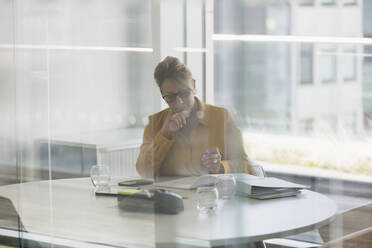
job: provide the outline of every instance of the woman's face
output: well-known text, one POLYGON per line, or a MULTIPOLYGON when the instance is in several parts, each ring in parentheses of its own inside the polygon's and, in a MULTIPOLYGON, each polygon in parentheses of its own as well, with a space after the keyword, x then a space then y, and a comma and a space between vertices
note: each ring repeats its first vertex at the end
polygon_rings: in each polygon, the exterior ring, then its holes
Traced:
POLYGON ((166 79, 162 84, 161 88, 161 92, 162 96, 168 105, 171 109, 173 113, 184 112, 190 113, 191 112, 195 102, 194 95, 195 84, 195 80, 192 79, 179 82, 179 81, 172 79, 166 79))

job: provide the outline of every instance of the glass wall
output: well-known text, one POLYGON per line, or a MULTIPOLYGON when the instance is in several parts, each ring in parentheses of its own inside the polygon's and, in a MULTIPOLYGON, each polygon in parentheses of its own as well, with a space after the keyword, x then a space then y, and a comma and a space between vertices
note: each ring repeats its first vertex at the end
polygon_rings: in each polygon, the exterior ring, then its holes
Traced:
POLYGON ((353 4, 339 1, 265 1, 261 3, 248 1, 221 1, 215 1, 214 37, 215 85, 215 102, 230 109, 238 123, 246 135, 248 146, 254 159, 291 164, 314 165, 356 174, 370 174, 365 168, 371 168, 370 157, 366 149, 370 144, 368 125, 363 125, 368 119, 367 99, 365 90, 368 80, 368 70, 362 69, 368 66, 368 54, 362 52, 368 48, 362 38, 368 34, 362 29, 368 29, 368 3, 365 7, 362 2, 353 4), (334 160, 327 158, 332 145, 327 143, 331 140, 344 147, 347 151, 340 149, 334 160), (316 140, 325 144, 315 157, 313 146, 307 151, 300 150, 316 140), (269 135, 271 142, 277 141, 275 149, 266 142, 261 142, 262 137, 258 134, 269 135), (292 158, 283 155, 287 149, 294 149, 292 158), (344 15, 354 16, 354 20, 346 23, 344 15), (296 148, 286 147, 286 142, 296 144, 296 148), (307 142, 303 143, 295 137, 303 137, 307 142), (296 153, 301 154, 301 159, 296 159, 296 153), (359 145, 366 148, 360 150, 359 145), (338 28, 340 23, 345 24, 338 28))
MULTIPOLYGON (((125 141, 141 138, 142 130, 150 114, 159 111, 161 107, 158 93, 152 78, 154 58, 152 31, 152 4, 150 0, 78 1, 60 0, 46 1, 41 0, 23 1, 0 1, 0 92, 1 119, 0 136, 1 185, 5 185, 1 194, 4 198, 1 204, 2 211, 0 244, 27 247, 37 247, 39 243, 48 247, 67 246, 69 239, 83 247, 85 242, 106 243, 110 244, 110 231, 113 227, 103 227, 99 224, 104 214, 97 214, 95 206, 87 206, 84 214, 77 210, 73 210, 74 195, 71 191, 79 192, 79 184, 64 193, 59 192, 60 185, 58 179, 84 177, 89 176, 91 167, 100 162, 101 156, 98 152, 100 148, 125 141), (68 220, 80 219, 81 225, 75 229, 70 230, 68 220), (23 233, 16 234, 6 231, 20 229, 24 227, 31 234, 23 233), (39 182, 38 186, 26 182, 39 182), (81 234, 85 229, 87 236, 81 234)), ((92 185, 89 178, 88 197, 94 196, 90 191, 92 185)), ((143 242, 153 243, 150 237, 143 242)))
MULTIPOLYGON (((135 168, 144 129, 149 121, 149 116, 168 107, 162 98, 153 76, 155 66, 167 56, 175 56, 190 68, 196 83, 196 96, 204 102, 226 108, 241 132, 248 157, 263 167, 267 175, 311 186, 311 190, 324 194, 336 202, 339 212, 371 202, 372 156, 372 3, 366 0, 304 0, 300 1, 282 0, 266 1, 229 0, 0 0, 0 160, 0 208, 4 214, 0 216, 0 245, 61 247, 153 247, 160 244, 205 245, 192 230, 185 234, 178 220, 165 220, 162 215, 149 214, 144 218, 135 214, 118 211, 117 198, 96 197, 90 176, 93 165, 107 165, 112 186, 125 178, 140 177, 135 168)), ((317 230, 287 238, 313 242, 320 241, 317 230)), ((205 223, 205 216, 187 216, 190 223, 205 223)), ((242 225, 240 216, 232 214, 233 226, 239 229, 242 225)))

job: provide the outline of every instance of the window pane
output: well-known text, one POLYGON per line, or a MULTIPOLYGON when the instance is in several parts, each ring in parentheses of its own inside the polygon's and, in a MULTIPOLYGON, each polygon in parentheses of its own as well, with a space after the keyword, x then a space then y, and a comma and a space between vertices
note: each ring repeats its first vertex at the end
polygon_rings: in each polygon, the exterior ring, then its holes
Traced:
POLYGON ((244 128, 250 128, 258 130, 284 131, 288 129, 289 101, 289 91, 290 83, 285 79, 289 77, 288 62, 286 55, 289 49, 287 44, 273 44, 255 43, 231 44, 219 42, 215 42, 216 53, 215 56, 215 102, 219 105, 227 106, 234 113, 239 125, 244 128))
POLYGON ((369 135, 372 135, 372 56, 371 58, 372 52, 372 46, 365 46, 364 49, 364 54, 367 56, 363 58, 363 99, 364 121, 364 127, 366 131, 369 135))
POLYGON ((302 119, 299 123, 299 126, 301 133, 305 134, 309 134, 313 133, 314 129, 314 119, 312 118, 308 118, 303 120, 302 119))
POLYGON ((299 0, 299 4, 304 6, 313 5, 314 5, 314 0, 299 0))
POLYGON ((343 0, 343 3, 346 5, 356 5, 358 0, 343 0))
POLYGON ((319 63, 319 70, 320 78, 321 82, 326 83, 335 83, 336 81, 336 58, 335 54, 336 50, 336 46, 334 45, 320 45, 319 50, 320 50, 319 63))
POLYGON ((350 112, 352 113, 344 113, 343 116, 342 125, 341 127, 345 134, 352 135, 356 133, 357 131, 357 113, 350 112))
POLYGON ((345 45, 344 48, 344 55, 342 59, 343 63, 343 77, 345 81, 355 80, 356 78, 357 64, 356 53, 356 49, 354 45, 348 45, 350 46, 345 45))
POLYGON ((298 67, 298 71, 299 83, 302 84, 312 84, 313 82, 313 45, 311 44, 300 44, 299 47, 300 47, 300 51, 298 67))
POLYGON ((337 127, 338 123, 336 114, 332 114, 334 113, 330 114, 322 114, 318 121, 317 126, 317 131, 322 134, 329 134, 336 133, 337 131, 337 127))
POLYGON ((336 4, 336 0, 321 0, 321 3, 324 5, 332 5, 336 4))

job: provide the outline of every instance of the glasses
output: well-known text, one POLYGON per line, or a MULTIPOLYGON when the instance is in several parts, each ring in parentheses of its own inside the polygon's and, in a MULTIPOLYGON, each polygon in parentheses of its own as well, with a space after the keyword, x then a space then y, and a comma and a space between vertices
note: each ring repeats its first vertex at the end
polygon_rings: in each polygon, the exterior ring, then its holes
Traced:
POLYGON ((216 209, 217 208, 218 200, 218 193, 219 195, 217 188, 214 186, 204 186, 202 187, 198 187, 196 191, 196 202, 197 208, 201 213, 205 213, 210 212, 216 209))
POLYGON ((222 174, 217 177, 218 180, 216 186, 219 194, 219 198, 222 199, 232 199, 235 193, 236 181, 233 175, 231 174, 222 174))
POLYGON ((178 95, 183 101, 184 100, 188 97, 189 97, 191 92, 192 92, 192 89, 184 89, 182 90, 181 90, 176 93, 174 93, 162 96, 162 97, 166 102, 170 103, 175 101, 178 95))
POLYGON ((90 174, 92 182, 95 188, 95 191, 100 191, 105 189, 109 186, 110 178, 110 171, 108 166, 104 165, 100 164, 102 165, 94 165, 91 167, 90 174))

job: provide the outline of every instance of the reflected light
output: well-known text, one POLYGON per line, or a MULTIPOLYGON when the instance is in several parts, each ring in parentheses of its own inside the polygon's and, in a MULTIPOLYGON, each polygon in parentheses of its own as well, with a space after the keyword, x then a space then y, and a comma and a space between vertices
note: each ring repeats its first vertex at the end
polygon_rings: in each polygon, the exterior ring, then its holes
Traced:
POLYGON ((330 56, 328 55, 335 56, 351 56, 368 57, 372 57, 372 54, 366 53, 361 53, 345 52, 317 52, 317 55, 326 55, 330 56))
POLYGON ((267 18, 266 21, 266 28, 271 31, 273 31, 277 28, 277 24, 275 20, 270 18, 267 18))
POLYGON ((245 35, 223 34, 213 34, 212 39, 216 41, 235 41, 258 42, 284 42, 293 43, 297 42, 308 43, 338 43, 361 44, 372 44, 372 38, 343 37, 337 37, 315 36, 299 36, 283 35, 285 36, 277 35, 245 35))
POLYGON ((84 51, 82 50, 91 51, 113 51, 134 52, 148 52, 153 53, 153 48, 130 47, 123 47, 101 46, 72 46, 50 45, 39 45, 21 44, 17 45, 5 44, 0 44, 0 49, 12 49, 16 48, 21 49, 29 49, 50 50, 75 50, 84 51))
POLYGON ((128 116, 130 117, 128 117, 130 125, 135 125, 137 121, 136 118, 136 116, 132 114, 130 115, 128 116))
POLYGON ((180 52, 193 52, 206 53, 207 51, 207 49, 203 48, 189 48, 181 47, 177 47, 172 50, 174 50, 180 52))

